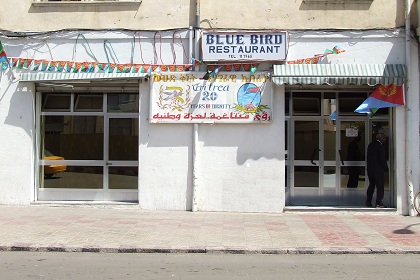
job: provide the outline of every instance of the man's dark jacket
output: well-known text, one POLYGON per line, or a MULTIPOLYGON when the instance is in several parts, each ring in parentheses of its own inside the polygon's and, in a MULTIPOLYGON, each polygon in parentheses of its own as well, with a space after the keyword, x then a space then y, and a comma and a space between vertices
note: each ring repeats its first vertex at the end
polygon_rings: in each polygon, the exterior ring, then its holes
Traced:
POLYGON ((386 160, 385 153, 385 149, 384 145, 379 142, 381 141, 375 140, 370 143, 368 147, 367 156, 367 171, 370 172, 374 173, 383 172, 388 172, 388 166, 386 160))

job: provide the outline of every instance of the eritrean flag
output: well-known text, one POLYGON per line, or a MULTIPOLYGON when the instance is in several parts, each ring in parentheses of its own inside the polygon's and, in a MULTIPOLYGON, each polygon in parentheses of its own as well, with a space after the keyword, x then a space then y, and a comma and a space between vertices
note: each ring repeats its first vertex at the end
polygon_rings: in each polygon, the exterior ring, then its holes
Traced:
POLYGON ((3 46, 0 40, 0 62, 8 62, 7 56, 3 46))
POLYGON ((405 104, 404 95, 404 91, 402 86, 398 86, 391 84, 387 86, 381 85, 376 89, 373 92, 354 112, 360 113, 364 113, 371 114, 376 112, 380 108, 385 108, 394 107, 405 104))

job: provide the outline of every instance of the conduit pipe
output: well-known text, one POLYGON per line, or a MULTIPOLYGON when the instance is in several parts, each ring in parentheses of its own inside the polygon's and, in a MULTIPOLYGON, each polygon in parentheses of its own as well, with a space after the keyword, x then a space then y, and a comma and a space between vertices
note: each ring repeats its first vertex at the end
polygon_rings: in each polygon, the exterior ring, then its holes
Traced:
MULTIPOLYGON (((412 154, 415 152, 411 150, 412 142, 412 137, 416 135, 409 134, 415 131, 419 131, 412 128, 417 126, 413 124, 414 116, 413 117, 414 112, 418 112, 417 110, 413 111, 411 107, 415 104, 413 98, 410 93, 411 84, 411 53, 410 49, 411 33, 411 23, 410 19, 411 11, 411 0, 406 0, 405 9, 405 54, 406 76, 405 88, 406 98, 406 109, 405 113, 406 115, 405 140, 406 138, 405 147, 405 160, 406 180, 407 202, 408 209, 407 213, 402 214, 409 215, 414 215, 413 194, 414 190, 413 181, 413 165, 412 154)), ((415 97, 418 98, 417 94, 415 97)))
MULTIPOLYGON (((197 196, 198 184, 198 169, 197 158, 198 136, 198 124, 194 122, 193 127, 192 162, 192 207, 192 211, 195 212, 198 210, 197 196)), ((197 32, 196 32, 190 27, 190 60, 191 62, 193 57, 197 56, 196 48, 198 40, 197 32), (191 36, 193 33, 195 34, 194 39, 195 41, 193 43, 193 37, 191 36)), ((196 0, 196 6, 195 25, 197 31, 200 26, 200 0, 196 0)), ((195 62, 194 64, 194 70, 196 70, 195 62)))

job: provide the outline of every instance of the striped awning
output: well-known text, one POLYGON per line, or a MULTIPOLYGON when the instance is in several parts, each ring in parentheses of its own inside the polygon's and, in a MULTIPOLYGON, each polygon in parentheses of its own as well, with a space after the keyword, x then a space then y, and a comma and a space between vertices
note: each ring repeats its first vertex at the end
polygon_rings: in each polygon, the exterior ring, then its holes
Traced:
POLYGON ((100 73, 73 73, 51 72, 34 72, 30 73, 20 73, 20 81, 53 81, 86 80, 90 80, 113 79, 128 79, 145 78, 150 74, 144 73, 104 73, 106 72, 100 73))
POLYGON ((378 84, 385 85, 393 84, 400 85, 404 84, 405 78, 405 64, 285 64, 283 65, 274 65, 273 82, 279 85, 285 84, 292 85, 321 85, 325 84, 330 85, 368 85, 373 86, 378 84))

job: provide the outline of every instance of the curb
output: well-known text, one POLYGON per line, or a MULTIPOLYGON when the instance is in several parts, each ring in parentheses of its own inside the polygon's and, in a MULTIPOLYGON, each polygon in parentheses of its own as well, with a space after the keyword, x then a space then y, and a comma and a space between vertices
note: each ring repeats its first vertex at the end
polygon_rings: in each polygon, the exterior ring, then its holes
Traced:
POLYGON ((15 252, 67 252, 102 253, 167 253, 190 254, 274 254, 282 255, 311 254, 382 254, 420 254, 420 249, 377 248, 346 248, 342 247, 322 248, 314 248, 310 247, 296 248, 262 249, 227 248, 153 248, 113 247, 77 247, 55 246, 14 245, 16 246, 0 246, 0 252, 12 251, 15 252))

